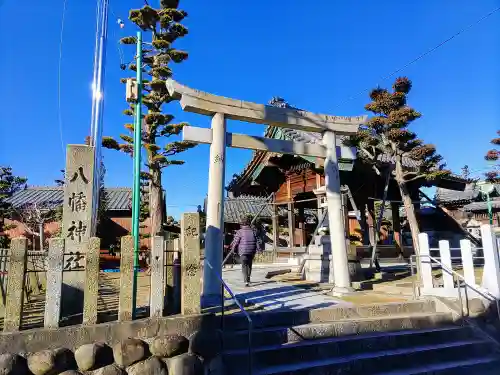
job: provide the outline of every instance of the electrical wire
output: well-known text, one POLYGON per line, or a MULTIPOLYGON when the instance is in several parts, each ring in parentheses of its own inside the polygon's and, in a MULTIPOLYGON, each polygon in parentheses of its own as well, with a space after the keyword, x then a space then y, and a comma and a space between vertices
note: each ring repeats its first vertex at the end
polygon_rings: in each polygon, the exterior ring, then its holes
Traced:
MULTIPOLYGON (((120 62, 120 66, 122 70, 124 69, 125 65, 123 49, 122 49, 119 36, 117 34, 114 30, 115 29, 111 29, 111 38, 113 39, 117 39, 117 50, 120 62)), ((120 26, 121 29, 123 24, 124 25, 122 18, 118 17, 111 6, 109 6, 109 9, 112 15, 117 21, 120 26)))
MULTIPOLYGON (((440 48, 466 31, 470 29, 488 18, 500 10, 500 7, 498 7, 467 26, 463 28, 456 33, 420 55, 413 59, 408 62, 403 66, 386 75, 379 78, 379 82, 383 81, 395 75, 410 66, 417 62, 426 56, 432 53, 440 48)), ((336 105, 339 106, 361 95, 366 93, 366 90, 363 90, 336 105)))
POLYGON ((61 87, 62 65, 63 39, 64 31, 66 10, 67 0, 63 0, 63 8, 60 33, 59 51, 58 74, 58 121, 62 153, 64 158, 65 155, 65 151, 63 135, 62 109, 61 102, 61 87))

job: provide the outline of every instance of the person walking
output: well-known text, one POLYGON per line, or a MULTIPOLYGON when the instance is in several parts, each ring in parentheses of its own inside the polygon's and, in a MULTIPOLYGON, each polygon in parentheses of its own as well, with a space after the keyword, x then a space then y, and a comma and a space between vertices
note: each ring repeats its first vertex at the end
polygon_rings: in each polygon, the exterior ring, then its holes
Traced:
POLYGON ((231 251, 235 251, 237 250, 241 260, 244 283, 247 288, 250 284, 253 260, 257 251, 259 240, 254 230, 251 226, 252 222, 252 216, 247 216, 242 220, 240 229, 237 231, 231 244, 231 251))

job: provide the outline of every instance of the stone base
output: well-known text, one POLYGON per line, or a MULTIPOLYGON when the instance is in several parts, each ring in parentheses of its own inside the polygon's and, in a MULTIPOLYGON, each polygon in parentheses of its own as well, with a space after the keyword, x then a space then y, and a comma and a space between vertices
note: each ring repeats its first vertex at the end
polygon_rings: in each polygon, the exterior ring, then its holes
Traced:
POLYGON ((83 312, 83 311, 85 280, 85 272, 81 271, 69 271, 63 273, 63 281, 61 293, 61 318, 68 318, 76 316, 83 312))
POLYGON ((355 289, 351 287, 334 287, 332 290, 332 295, 335 296, 339 297, 349 295, 353 293, 355 293, 355 289))
POLYGON ((273 263, 275 259, 275 252, 272 250, 263 250, 265 251, 257 252, 254 259, 254 263, 260 264, 261 263, 273 263))
POLYGON ((314 244, 320 246, 324 244, 328 244, 328 246, 331 242, 330 241, 330 235, 316 235, 314 239, 314 244))
MULTIPOLYGON (((331 265, 332 257, 332 253, 330 241, 330 236, 326 235, 319 235, 315 237, 315 244, 309 246, 309 253, 305 256, 307 259, 305 267, 305 276, 306 280, 318 282, 330 283, 334 283, 333 270, 331 265)), ((351 281, 358 281, 364 279, 364 274, 360 263, 355 254, 348 253, 348 265, 351 281)))
POLYGON ((287 263, 290 265, 292 265, 297 266, 301 264, 302 258, 303 257, 292 257, 288 259, 287 263))
POLYGON ((331 261, 330 256, 314 255, 310 254, 307 259, 305 267, 305 279, 309 281, 319 282, 326 283, 333 283, 333 271, 331 267, 331 261))

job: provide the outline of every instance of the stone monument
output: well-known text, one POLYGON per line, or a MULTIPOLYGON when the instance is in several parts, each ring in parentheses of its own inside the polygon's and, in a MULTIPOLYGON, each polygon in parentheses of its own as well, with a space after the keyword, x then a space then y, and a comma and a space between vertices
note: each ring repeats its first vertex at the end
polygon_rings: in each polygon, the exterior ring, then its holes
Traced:
POLYGON ((89 245, 91 234, 94 180, 94 147, 83 145, 68 145, 66 159, 64 194, 62 229, 61 236, 65 241, 63 272, 63 284, 61 305, 63 316, 81 313, 83 309, 83 293, 85 286, 85 272, 83 272, 85 261, 85 254, 89 245))

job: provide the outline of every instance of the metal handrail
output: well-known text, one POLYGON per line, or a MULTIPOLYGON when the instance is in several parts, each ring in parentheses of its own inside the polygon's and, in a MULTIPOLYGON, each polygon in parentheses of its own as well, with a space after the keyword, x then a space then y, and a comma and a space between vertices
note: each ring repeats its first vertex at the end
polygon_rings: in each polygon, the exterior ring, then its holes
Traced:
POLYGON ((246 318, 248 322, 248 375, 252 375, 252 359, 253 355, 252 344, 253 326, 253 322, 249 314, 237 299, 232 291, 229 287, 225 282, 222 277, 213 267, 207 259, 205 259, 205 263, 217 277, 221 283, 221 326, 222 336, 224 333, 225 300, 224 293, 224 289, 228 292, 232 299, 246 318))
MULTIPOLYGON (((414 297, 415 297, 415 281, 413 269, 413 258, 421 258, 425 257, 434 262, 441 267, 441 269, 445 271, 449 274, 458 279, 457 282, 458 298, 460 306, 461 314, 462 318, 464 318, 463 303, 462 299, 461 290, 462 282, 465 287, 465 292, 467 313, 469 316, 469 311, 467 291, 467 287, 468 287, 484 298, 496 303, 497 316, 500 322, 500 303, 498 299, 493 295, 486 290, 481 290, 470 284, 466 281, 465 277, 460 274, 452 269, 449 268, 435 258, 429 255, 417 255, 415 254, 410 256, 411 262, 411 269, 412 281, 414 297)), ((455 284, 455 279, 453 281, 455 284)))

